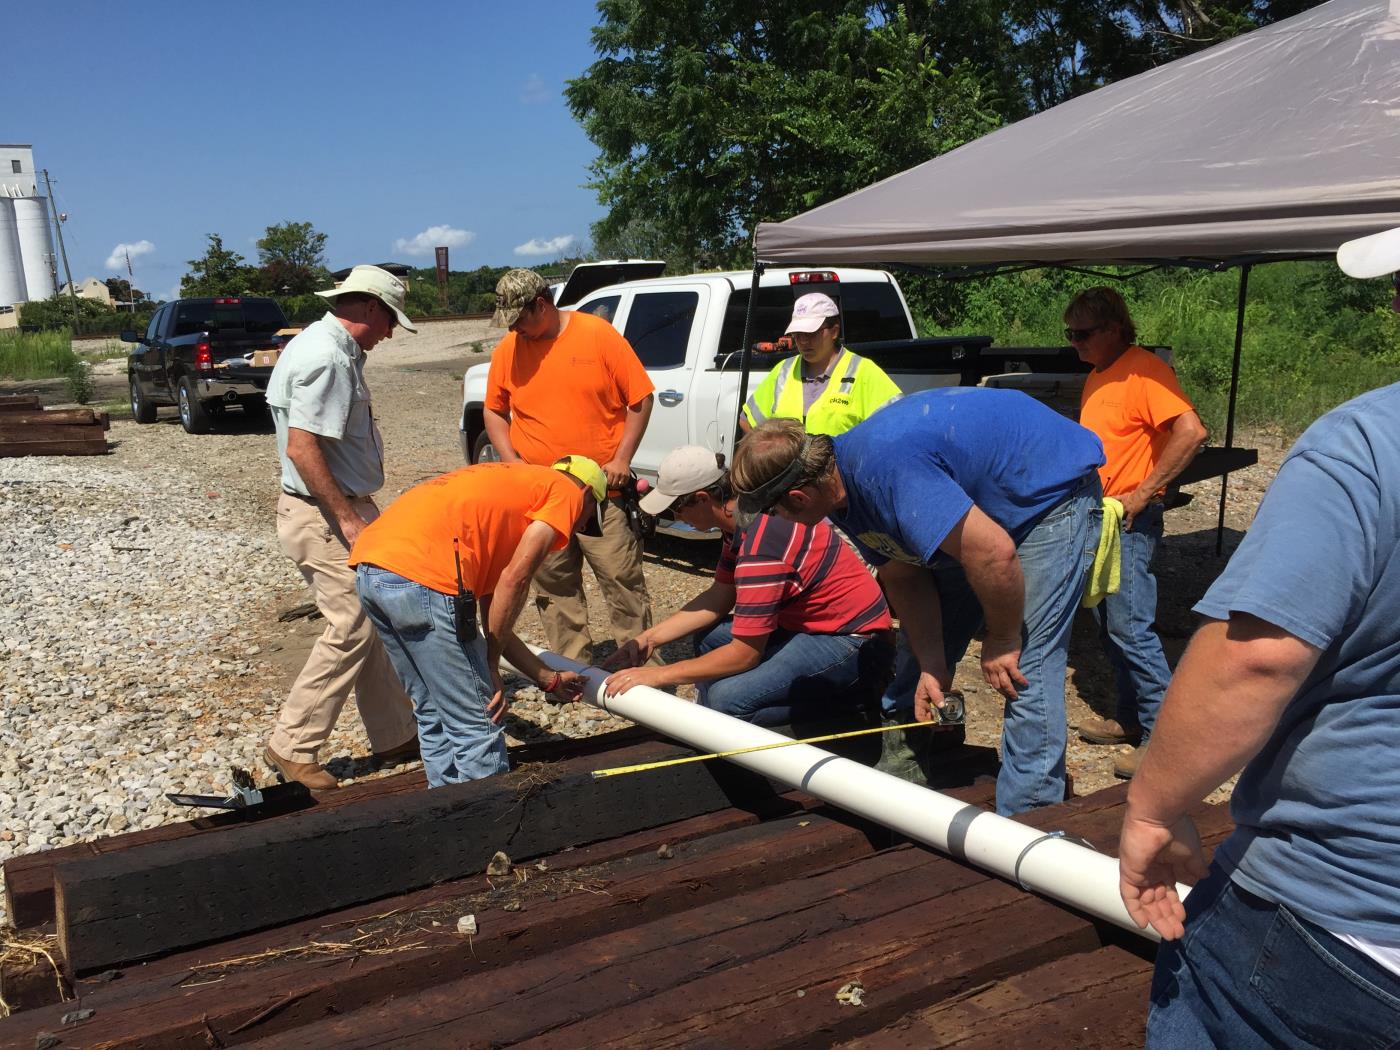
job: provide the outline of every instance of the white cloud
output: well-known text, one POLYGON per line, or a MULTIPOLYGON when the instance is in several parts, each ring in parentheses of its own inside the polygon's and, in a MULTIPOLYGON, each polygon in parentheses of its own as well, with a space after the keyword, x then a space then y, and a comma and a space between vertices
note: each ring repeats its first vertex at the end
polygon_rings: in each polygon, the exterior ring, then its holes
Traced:
POLYGON ((542 78, 536 73, 531 73, 521 87, 519 98, 520 103, 524 105, 542 105, 552 100, 552 93, 542 78))
POLYGON ((560 256, 577 243, 578 238, 573 235, 561 235, 546 240, 535 238, 513 248, 515 255, 526 256, 545 256, 556 257, 560 256))
POLYGON ((411 238, 398 238, 394 243, 394 252, 417 256, 433 255, 435 247, 461 248, 469 244, 477 238, 475 232, 458 229, 443 224, 429 227, 411 238))
POLYGON ((128 252, 134 265, 139 258, 155 251, 155 245, 148 240, 143 239, 133 243, 120 243, 114 247, 104 264, 108 271, 126 271, 126 259, 128 252))

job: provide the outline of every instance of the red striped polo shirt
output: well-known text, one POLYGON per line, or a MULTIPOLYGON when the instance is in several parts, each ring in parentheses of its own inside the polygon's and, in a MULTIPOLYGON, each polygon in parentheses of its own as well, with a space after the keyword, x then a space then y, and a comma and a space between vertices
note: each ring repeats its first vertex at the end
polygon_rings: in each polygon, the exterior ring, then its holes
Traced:
POLYGON ((850 548, 844 544, 826 521, 811 527, 769 515, 759 515, 748 529, 727 538, 716 571, 716 582, 735 585, 737 591, 732 633, 737 637, 763 637, 778 629, 811 634, 860 634, 892 626, 891 614, 878 583, 850 548))

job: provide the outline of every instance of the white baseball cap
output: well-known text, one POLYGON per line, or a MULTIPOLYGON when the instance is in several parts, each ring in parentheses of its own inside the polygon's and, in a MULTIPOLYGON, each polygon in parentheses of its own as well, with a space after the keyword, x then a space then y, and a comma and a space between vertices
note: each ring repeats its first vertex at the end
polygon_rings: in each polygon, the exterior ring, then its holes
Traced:
POLYGON ((418 332, 404 311, 406 299, 406 290, 402 280, 376 265, 362 264, 354 267, 343 282, 335 288, 315 293, 323 298, 330 300, 342 295, 355 293, 371 295, 395 313, 397 324, 412 333, 418 332))
POLYGON ((815 332, 825 324, 828 318, 839 316, 839 309, 832 298, 822 292, 814 292, 803 295, 796 300, 791 320, 784 334, 796 332, 809 333, 815 332))
POLYGON ((1400 270, 1400 227, 1344 242, 1337 251, 1337 263, 1346 274, 1354 278, 1366 279, 1385 276, 1400 270))
POLYGON ((718 454, 706 448, 698 446, 683 446, 668 453, 660 464, 657 484, 640 499, 639 504, 643 511, 654 516, 662 514, 678 499, 709 487, 724 476, 725 468, 721 466, 718 454))

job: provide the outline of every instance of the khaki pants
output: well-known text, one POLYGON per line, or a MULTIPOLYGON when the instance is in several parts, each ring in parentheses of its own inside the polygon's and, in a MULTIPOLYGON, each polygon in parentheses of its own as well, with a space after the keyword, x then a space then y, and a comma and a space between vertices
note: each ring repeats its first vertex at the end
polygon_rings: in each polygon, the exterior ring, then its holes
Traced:
POLYGON ((641 544, 628 527, 625 513, 611 500, 605 505, 601 537, 575 536, 566 549, 548 555, 535 577, 536 602, 551 651, 586 664, 592 661, 593 640, 589 631, 587 608, 583 590, 582 562, 587 559, 607 603, 614 639, 620 644, 652 626, 652 613, 644 579, 641 544))
MULTIPOLYGON (((293 762, 315 762, 320 748, 326 743, 352 690, 373 751, 385 751, 403 744, 417 735, 412 706, 394 671, 376 631, 364 613, 355 589, 356 572, 347 565, 348 552, 339 531, 314 503, 283 493, 278 502, 278 536, 282 549, 295 562, 312 591, 317 606, 327 623, 282 707, 269 743, 275 753, 293 762)), ((370 498, 355 501, 356 511, 369 522, 380 513, 370 498)))

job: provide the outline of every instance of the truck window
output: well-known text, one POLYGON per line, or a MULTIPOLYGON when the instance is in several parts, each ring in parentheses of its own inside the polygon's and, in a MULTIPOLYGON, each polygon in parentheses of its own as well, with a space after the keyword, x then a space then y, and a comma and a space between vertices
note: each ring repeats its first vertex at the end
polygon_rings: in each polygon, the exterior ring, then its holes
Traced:
POLYGON ((589 313, 613 324, 616 314, 618 305, 620 301, 620 295, 613 295, 599 298, 577 308, 577 312, 589 313))
POLYGON ((691 329, 698 306, 699 294, 693 291, 639 293, 633 298, 624 334, 646 369, 653 370, 684 367, 691 329))
POLYGON ((163 324, 163 321, 169 310, 169 307, 162 306, 152 318, 145 335, 146 342, 150 343, 156 340, 163 324))
POLYGON ((213 301, 193 301, 180 303, 173 335, 177 337, 208 331, 238 330, 254 334, 270 334, 286 325, 285 317, 274 301, 253 299, 220 303, 213 301))
MULTIPOLYGON (((793 302, 805 290, 820 290, 836 299, 842 311, 843 340, 847 343, 910 339, 914 337, 895 287, 887 281, 862 281, 836 285, 824 285, 820 288, 761 287, 751 340, 755 342, 771 342, 782 335, 791 317, 793 302)), ((729 298, 718 349, 720 354, 742 351, 743 330, 749 297, 748 289, 736 289, 729 298)))

